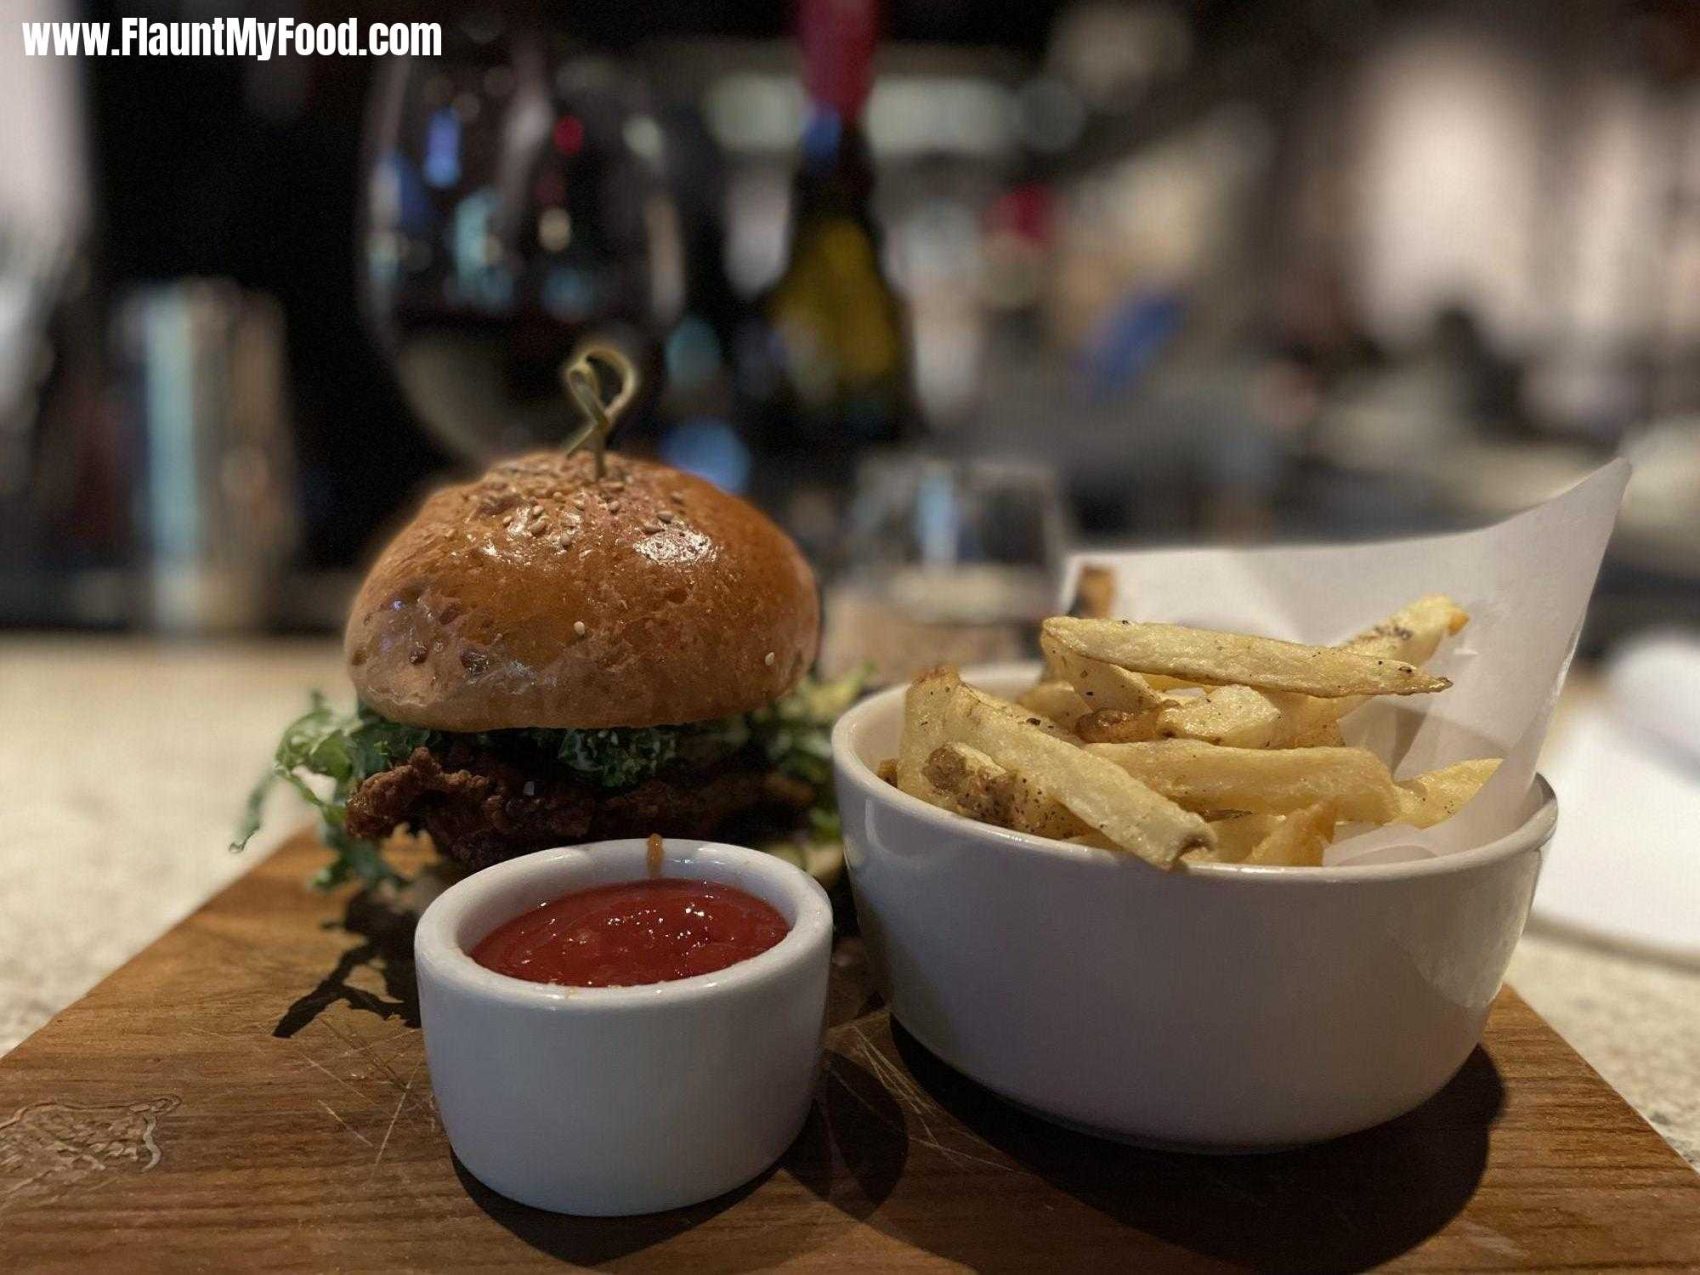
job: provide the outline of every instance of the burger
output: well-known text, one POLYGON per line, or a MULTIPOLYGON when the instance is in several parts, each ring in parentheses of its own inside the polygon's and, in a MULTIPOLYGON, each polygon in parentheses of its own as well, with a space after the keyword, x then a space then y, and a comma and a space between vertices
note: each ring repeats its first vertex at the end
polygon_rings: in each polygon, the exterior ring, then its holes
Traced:
POLYGON ((858 689, 855 678, 824 686, 809 679, 821 628, 813 575, 794 542, 754 507, 693 476, 655 463, 611 455, 602 474, 588 453, 543 452, 500 463, 476 481, 438 490, 380 554, 355 599, 343 647, 358 706, 341 713, 320 697, 283 735, 273 769, 252 797, 243 842, 256 826, 267 787, 286 780, 317 806, 333 858, 320 883, 395 877, 380 847, 399 832, 428 838, 439 854, 471 871, 551 845, 654 834, 736 840, 776 850, 824 872, 835 862, 827 730, 858 689))

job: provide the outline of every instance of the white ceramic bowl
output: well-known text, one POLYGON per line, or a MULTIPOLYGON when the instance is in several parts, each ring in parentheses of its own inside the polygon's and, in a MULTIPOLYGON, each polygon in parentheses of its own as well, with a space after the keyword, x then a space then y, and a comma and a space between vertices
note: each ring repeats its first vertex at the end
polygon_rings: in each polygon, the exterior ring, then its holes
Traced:
POLYGON ((451 1145, 469 1173, 500 1194, 541 1209, 585 1215, 626 1215, 685 1206, 731 1190, 761 1173, 784 1152, 806 1119, 819 1058, 832 934, 831 908, 823 890, 803 872, 771 856, 736 846, 669 839, 662 874, 736 886, 774 906, 792 928, 774 948, 717 973, 632 988, 571 988, 519 980, 482 968, 467 953, 500 923, 567 892, 645 877, 646 842, 632 839, 538 852, 479 872, 454 885, 429 906, 416 929, 415 952, 427 1059, 438 1108, 451 1145))
MULTIPOLYGON (((1163 873, 1130 856, 998 830, 940 810, 881 782, 872 767, 896 751, 904 689, 896 687, 855 706, 834 729, 833 747, 851 883, 876 976, 896 1018, 926 1047, 985 1086, 1048 1117, 1121 1139, 1204 1150, 1268 1149, 1331 1138, 1399 1116, 1440 1090, 1472 1051, 1527 917, 1543 850, 1556 824, 1556 804, 1543 779, 1533 816, 1509 837, 1452 856, 1407 864, 1304 869, 1216 865, 1163 873)), ((1014 694, 1034 676, 1007 668, 964 675, 989 691, 1014 694)))

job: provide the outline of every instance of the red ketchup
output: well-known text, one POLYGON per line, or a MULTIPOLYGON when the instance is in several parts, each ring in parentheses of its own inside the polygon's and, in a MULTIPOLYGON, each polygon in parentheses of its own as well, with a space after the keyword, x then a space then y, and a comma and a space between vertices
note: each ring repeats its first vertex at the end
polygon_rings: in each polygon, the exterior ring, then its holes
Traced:
POLYGON ((580 987, 628 986, 664 982, 718 971, 767 951, 785 936, 790 926, 771 905, 735 887, 686 879, 651 879, 570 893, 505 922, 473 947, 472 959, 490 970, 523 980, 580 987))

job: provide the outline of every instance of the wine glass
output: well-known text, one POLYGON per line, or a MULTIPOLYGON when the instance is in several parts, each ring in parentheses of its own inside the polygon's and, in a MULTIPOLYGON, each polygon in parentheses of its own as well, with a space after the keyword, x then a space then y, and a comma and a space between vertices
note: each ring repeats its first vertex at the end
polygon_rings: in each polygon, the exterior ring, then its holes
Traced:
POLYGON ((677 318, 683 302, 684 278, 679 220, 664 179, 665 137, 640 78, 628 67, 583 46, 568 34, 484 15, 445 27, 442 57, 394 59, 380 74, 369 111, 361 244, 362 292, 365 313, 416 416, 437 439, 468 460, 563 442, 584 424, 562 385, 562 365, 588 340, 619 347, 640 370, 652 396, 660 366, 660 334, 677 318))
POLYGON ((1036 461, 991 458, 949 459, 896 451, 869 456, 858 469, 848 529, 850 570, 828 588, 822 667, 832 674, 869 662, 879 682, 900 681, 941 663, 964 665, 1024 659, 1034 655, 1038 620, 1054 612, 1056 590, 1071 528, 1054 470, 1036 461))

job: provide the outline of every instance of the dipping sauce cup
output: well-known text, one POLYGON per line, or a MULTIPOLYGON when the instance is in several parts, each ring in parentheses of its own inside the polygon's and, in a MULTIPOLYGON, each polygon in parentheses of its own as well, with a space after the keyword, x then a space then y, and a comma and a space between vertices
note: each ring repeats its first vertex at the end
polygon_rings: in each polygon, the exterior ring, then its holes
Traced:
POLYGON ((730 885, 768 903, 782 915, 790 931, 770 949, 714 973, 629 987, 569 987, 515 979, 480 966, 469 953, 499 924, 570 892, 646 878, 648 849, 641 839, 541 851, 476 873, 453 886, 429 906, 416 929, 415 949, 427 1059, 439 1112, 455 1154, 474 1177, 504 1196, 538 1208, 582 1215, 627 1215, 681 1207, 722 1194, 756 1177, 783 1154, 807 1118, 819 1059, 832 933, 831 905, 817 883, 781 859, 736 846, 670 838, 661 855, 661 875, 730 885))

